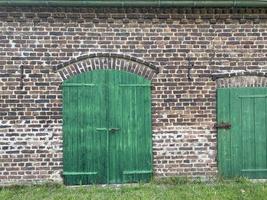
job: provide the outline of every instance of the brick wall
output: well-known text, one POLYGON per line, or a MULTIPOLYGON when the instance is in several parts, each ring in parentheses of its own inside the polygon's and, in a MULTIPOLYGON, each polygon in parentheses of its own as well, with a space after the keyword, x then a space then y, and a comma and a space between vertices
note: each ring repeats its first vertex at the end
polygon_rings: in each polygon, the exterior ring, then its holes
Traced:
MULTIPOLYGON (((93 68, 85 55, 97 55, 96 53, 106 53, 104 57, 108 55, 117 55, 129 65, 120 66, 120 64, 103 66, 98 68, 114 68, 132 71, 152 79, 153 87, 152 91, 154 172, 156 176, 172 176, 177 175, 210 177, 217 174, 216 161, 216 131, 213 127, 216 117, 215 113, 216 101, 216 83, 226 86, 229 81, 227 77, 236 72, 249 73, 253 75, 266 72, 267 34, 267 10, 263 9, 125 9, 27 8, 0 8, 0 184, 35 182, 50 180, 61 181, 60 174, 62 170, 62 97, 60 84, 64 78, 64 72, 70 76, 93 68), (223 80, 214 81, 212 75, 222 78, 226 74, 223 80), (78 62, 82 63, 81 70, 75 69, 74 64, 79 68, 78 62)), ((101 58, 94 56, 96 60, 101 58)))

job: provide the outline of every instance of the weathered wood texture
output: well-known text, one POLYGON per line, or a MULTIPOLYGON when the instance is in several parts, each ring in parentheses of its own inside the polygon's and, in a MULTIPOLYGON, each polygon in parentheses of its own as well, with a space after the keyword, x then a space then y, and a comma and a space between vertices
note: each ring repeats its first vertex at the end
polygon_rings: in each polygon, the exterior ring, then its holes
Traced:
POLYGON ((217 119, 218 123, 227 122, 231 123, 231 129, 218 129, 218 147, 219 169, 221 175, 225 177, 245 176, 251 178, 267 178, 267 125, 266 127, 267 119, 266 113, 267 113, 267 88, 227 88, 223 89, 218 89, 218 100, 217 119))
POLYGON ((63 149, 64 153, 64 180, 65 184, 115 183, 120 183, 141 181, 145 181, 149 180, 152 174, 152 149, 151 126, 151 112, 150 81, 131 73, 113 70, 96 70, 96 71, 84 73, 65 81, 63 85, 63 114, 64 118, 63 123, 64 145, 63 149))

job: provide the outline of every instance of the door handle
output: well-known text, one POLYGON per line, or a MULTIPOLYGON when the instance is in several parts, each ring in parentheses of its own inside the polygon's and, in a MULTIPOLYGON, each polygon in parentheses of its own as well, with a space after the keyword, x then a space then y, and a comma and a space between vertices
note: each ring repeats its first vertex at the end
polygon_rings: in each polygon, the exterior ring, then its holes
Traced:
POLYGON ((121 129, 119 128, 109 128, 109 131, 112 132, 119 131, 121 129))

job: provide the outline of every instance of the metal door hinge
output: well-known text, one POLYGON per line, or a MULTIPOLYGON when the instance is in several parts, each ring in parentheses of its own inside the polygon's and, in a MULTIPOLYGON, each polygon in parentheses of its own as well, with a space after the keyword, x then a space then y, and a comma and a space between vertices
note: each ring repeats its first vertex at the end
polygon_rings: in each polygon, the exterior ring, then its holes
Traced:
POLYGON ((229 123, 221 122, 223 123, 216 123, 214 127, 218 129, 230 129, 231 128, 231 124, 229 123))

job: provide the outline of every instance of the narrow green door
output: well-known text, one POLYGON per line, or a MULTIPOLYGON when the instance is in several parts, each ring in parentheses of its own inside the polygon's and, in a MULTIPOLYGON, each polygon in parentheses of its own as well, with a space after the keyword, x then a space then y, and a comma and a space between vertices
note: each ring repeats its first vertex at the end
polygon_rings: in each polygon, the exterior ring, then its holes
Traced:
POLYGON ((64 155, 63 166, 64 183, 68 185, 80 184, 103 183, 121 183, 141 181, 148 181, 152 174, 151 111, 150 88, 150 81, 136 75, 126 72, 111 70, 98 70, 84 73, 65 81, 63 85, 63 130, 64 138, 63 151, 64 155))
POLYGON ((266 117, 267 109, 267 88, 223 88, 217 90, 217 125, 219 125, 218 132, 218 164, 220 175, 230 178, 238 176, 242 176, 250 178, 267 178, 267 115, 266 117), (227 129, 223 127, 220 128, 220 125, 229 123, 231 127, 227 129))

